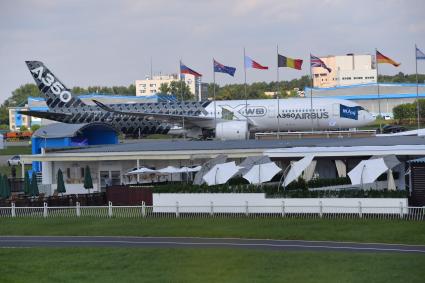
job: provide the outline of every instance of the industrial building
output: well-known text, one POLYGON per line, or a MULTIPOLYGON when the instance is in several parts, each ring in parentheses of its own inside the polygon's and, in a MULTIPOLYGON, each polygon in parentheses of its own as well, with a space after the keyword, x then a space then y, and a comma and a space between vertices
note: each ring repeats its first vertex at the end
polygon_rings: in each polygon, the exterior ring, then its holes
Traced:
MULTIPOLYGON (((379 114, 379 102, 381 106, 381 111, 384 116, 387 115, 391 117, 393 112, 393 108, 402 104, 415 102, 417 98, 416 89, 416 84, 400 83, 379 83, 379 95, 378 92, 378 84, 374 83, 364 84, 348 86, 343 86, 328 88, 310 88, 306 87, 305 92, 305 96, 309 97, 312 92, 313 97, 337 98, 351 100, 357 103, 372 113, 379 114)), ((418 98, 425 98, 425 84, 418 84, 418 98)))
MULTIPOLYGON (((383 156, 394 155, 401 163, 393 169, 397 189, 405 189, 406 161, 425 156, 425 146, 423 137, 396 137, 332 139, 274 140, 260 141, 256 140, 238 141, 144 141, 140 142, 61 149, 49 149, 38 154, 20 156, 24 162, 41 162, 42 190, 48 194, 52 194, 56 187, 56 172, 60 169, 66 173, 65 180, 68 193, 84 193, 83 184, 84 173, 82 168, 89 166, 92 173, 95 191, 102 191, 108 182, 112 185, 131 183, 147 183, 160 181, 157 176, 144 176, 130 177, 125 174, 135 168, 145 167, 157 169, 166 167, 170 165, 179 167, 199 165, 221 154, 227 155, 229 160, 235 161, 238 165, 245 157, 263 155, 268 156, 284 170, 293 162, 308 155, 313 155, 316 162, 310 170, 310 177, 325 178, 345 177, 348 171, 358 165, 360 161, 368 159, 374 156, 383 156)), ((170 176, 162 176, 163 180, 180 180, 181 174, 175 174, 170 176)))

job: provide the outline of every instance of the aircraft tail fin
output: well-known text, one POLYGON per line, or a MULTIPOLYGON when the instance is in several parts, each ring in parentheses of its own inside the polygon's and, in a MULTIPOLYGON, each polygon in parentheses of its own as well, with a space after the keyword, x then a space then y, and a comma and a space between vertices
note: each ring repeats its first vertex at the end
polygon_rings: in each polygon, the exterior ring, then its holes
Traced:
POLYGON ((41 61, 26 61, 27 66, 31 73, 39 89, 46 97, 46 103, 49 108, 53 110, 57 110, 61 108, 76 107, 80 106, 85 105, 83 101, 82 102, 80 98, 73 96, 69 88, 67 88, 41 61))

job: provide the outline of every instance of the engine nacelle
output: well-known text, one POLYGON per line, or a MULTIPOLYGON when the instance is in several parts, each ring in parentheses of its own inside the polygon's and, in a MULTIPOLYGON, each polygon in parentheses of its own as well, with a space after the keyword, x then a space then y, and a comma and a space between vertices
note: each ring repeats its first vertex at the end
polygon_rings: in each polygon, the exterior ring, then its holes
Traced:
POLYGON ((218 139, 225 140, 244 140, 248 134, 248 126, 246 121, 230 121, 226 122, 223 122, 217 123, 215 131, 217 140, 218 139))

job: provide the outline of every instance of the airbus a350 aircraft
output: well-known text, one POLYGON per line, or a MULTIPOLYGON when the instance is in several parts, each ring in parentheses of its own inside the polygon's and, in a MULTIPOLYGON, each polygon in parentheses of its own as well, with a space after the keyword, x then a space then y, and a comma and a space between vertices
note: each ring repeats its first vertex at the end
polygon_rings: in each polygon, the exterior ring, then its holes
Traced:
POLYGON ((40 91, 46 95, 49 111, 22 111, 21 113, 27 115, 55 120, 60 122, 73 123, 107 122, 125 134, 135 134, 140 129, 145 132, 148 125, 161 128, 163 132, 168 132, 171 125, 180 124, 184 121, 184 126, 188 136, 197 137, 206 132, 214 132, 217 139, 244 139, 250 131, 276 131, 279 127, 280 131, 299 130, 319 130, 349 128, 356 128, 369 124, 375 119, 367 110, 355 103, 347 100, 322 98, 314 98, 313 107, 310 107, 310 99, 306 98, 278 99, 244 100, 208 101, 199 102, 193 101, 170 102, 166 103, 105 104, 94 100, 95 105, 87 105, 77 97, 73 96, 68 88, 49 70, 40 61, 26 61, 27 65, 40 91))

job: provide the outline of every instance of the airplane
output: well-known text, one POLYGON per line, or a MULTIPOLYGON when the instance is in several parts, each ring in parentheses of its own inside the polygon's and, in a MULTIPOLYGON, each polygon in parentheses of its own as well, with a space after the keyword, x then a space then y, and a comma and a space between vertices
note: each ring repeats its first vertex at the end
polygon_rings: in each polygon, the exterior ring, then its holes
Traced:
POLYGON ((93 99, 94 105, 87 105, 77 97, 72 95, 70 91, 41 61, 25 61, 40 91, 46 95, 49 112, 35 111, 21 111, 22 114, 55 120, 67 123, 78 123, 101 122, 109 123, 125 134, 136 131, 146 123, 154 123, 158 126, 165 123, 168 133, 172 132, 170 125, 181 125, 185 134, 189 137, 196 137, 214 134, 217 139, 245 139, 250 132, 267 131, 276 131, 279 127, 280 131, 325 130, 355 128, 367 125, 373 122, 375 118, 371 113, 356 103, 347 100, 327 98, 314 98, 311 107, 309 98, 272 99, 209 101, 188 101, 126 104, 110 104, 106 105, 99 101, 93 99))

